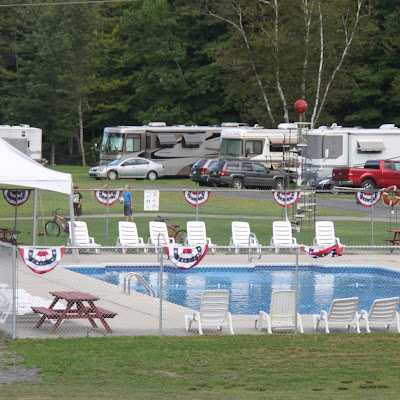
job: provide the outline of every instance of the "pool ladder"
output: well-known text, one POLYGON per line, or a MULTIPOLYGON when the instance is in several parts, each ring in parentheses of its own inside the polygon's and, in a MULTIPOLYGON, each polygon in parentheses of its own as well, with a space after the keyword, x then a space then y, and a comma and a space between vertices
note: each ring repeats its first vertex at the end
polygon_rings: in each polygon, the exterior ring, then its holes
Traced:
POLYGON ((131 288, 130 289, 130 284, 132 277, 136 277, 138 281, 142 284, 147 291, 150 296, 155 297, 155 293, 148 283, 143 277, 141 274, 135 272, 131 272, 126 275, 124 279, 123 288, 123 293, 125 293, 130 294, 131 288))

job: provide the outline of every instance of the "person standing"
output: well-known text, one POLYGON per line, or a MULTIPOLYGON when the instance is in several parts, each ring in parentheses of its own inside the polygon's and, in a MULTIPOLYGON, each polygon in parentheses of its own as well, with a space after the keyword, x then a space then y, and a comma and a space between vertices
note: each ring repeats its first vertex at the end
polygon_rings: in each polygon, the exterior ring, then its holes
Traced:
POLYGON ((130 218, 133 223, 134 219, 134 218, 132 214, 132 207, 133 209, 132 200, 132 195, 130 191, 130 185, 128 184, 126 185, 125 186, 125 190, 123 194, 124 202, 124 214, 126 217, 126 221, 128 222, 130 218))
POLYGON ((74 187, 73 202, 74 210, 74 214, 77 218, 78 222, 79 221, 81 220, 82 212, 82 202, 83 198, 80 192, 79 191, 79 187, 77 186, 74 187))

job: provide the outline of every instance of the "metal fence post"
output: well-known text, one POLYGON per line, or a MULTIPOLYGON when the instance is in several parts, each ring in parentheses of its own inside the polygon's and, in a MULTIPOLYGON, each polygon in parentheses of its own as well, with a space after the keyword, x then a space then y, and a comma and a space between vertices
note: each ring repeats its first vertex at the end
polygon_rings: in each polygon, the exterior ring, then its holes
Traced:
POLYGON ((298 294, 299 288, 299 273, 298 269, 299 261, 299 253, 300 247, 296 247, 296 252, 295 271, 295 290, 296 294, 295 307, 295 334, 299 333, 298 332, 297 316, 298 312, 298 304, 299 292, 298 294))
POLYGON ((160 288, 159 294, 160 298, 159 307, 160 308, 159 315, 159 335, 162 336, 163 332, 163 325, 162 327, 163 319, 163 262, 164 248, 162 245, 159 250, 159 255, 160 270, 159 274, 160 288))

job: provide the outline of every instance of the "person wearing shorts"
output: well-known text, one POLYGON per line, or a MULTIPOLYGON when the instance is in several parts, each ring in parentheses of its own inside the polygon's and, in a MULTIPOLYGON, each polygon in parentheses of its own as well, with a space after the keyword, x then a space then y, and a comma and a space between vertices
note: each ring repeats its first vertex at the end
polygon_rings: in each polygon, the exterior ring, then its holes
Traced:
POLYGON ((126 185, 125 186, 125 190, 123 194, 124 204, 124 214, 126 217, 126 221, 128 222, 130 218, 133 223, 134 218, 132 214, 132 195, 130 191, 130 185, 128 184, 126 185))

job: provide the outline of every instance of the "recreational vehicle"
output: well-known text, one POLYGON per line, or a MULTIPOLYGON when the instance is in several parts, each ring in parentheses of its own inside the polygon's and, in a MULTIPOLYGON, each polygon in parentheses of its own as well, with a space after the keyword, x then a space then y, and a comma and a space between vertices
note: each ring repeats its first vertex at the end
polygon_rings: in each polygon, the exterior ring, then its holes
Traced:
POLYGON ((300 140, 298 127, 297 124, 283 124, 278 125, 278 129, 265 129, 261 127, 242 127, 234 129, 223 129, 221 133, 221 142, 219 152, 219 157, 232 157, 260 162, 275 169, 296 169, 298 166, 298 145, 300 140))
POLYGON ((41 162, 42 158, 42 130, 38 128, 31 127, 28 125, 11 126, 9 125, 0 125, 0 137, 25 154, 36 161, 41 162))
POLYGON ((331 173, 333 168, 337 168, 356 167, 364 164, 367 160, 374 159, 393 159, 400 158, 400 129, 392 124, 385 124, 375 129, 366 129, 359 127, 350 128, 338 126, 335 124, 330 127, 320 127, 306 132, 306 143, 304 164, 306 168, 306 179, 325 176, 331 173))
POLYGON ((191 166, 201 157, 214 158, 218 156, 220 135, 222 130, 236 128, 245 124, 237 123, 224 123, 219 126, 187 126, 183 125, 167 126, 165 122, 152 122, 147 125, 141 126, 129 126, 107 127, 104 130, 103 138, 100 150, 100 164, 103 165, 122 157, 142 157, 164 164, 166 171, 166 175, 171 176, 179 175, 184 176, 189 176, 191 166))

